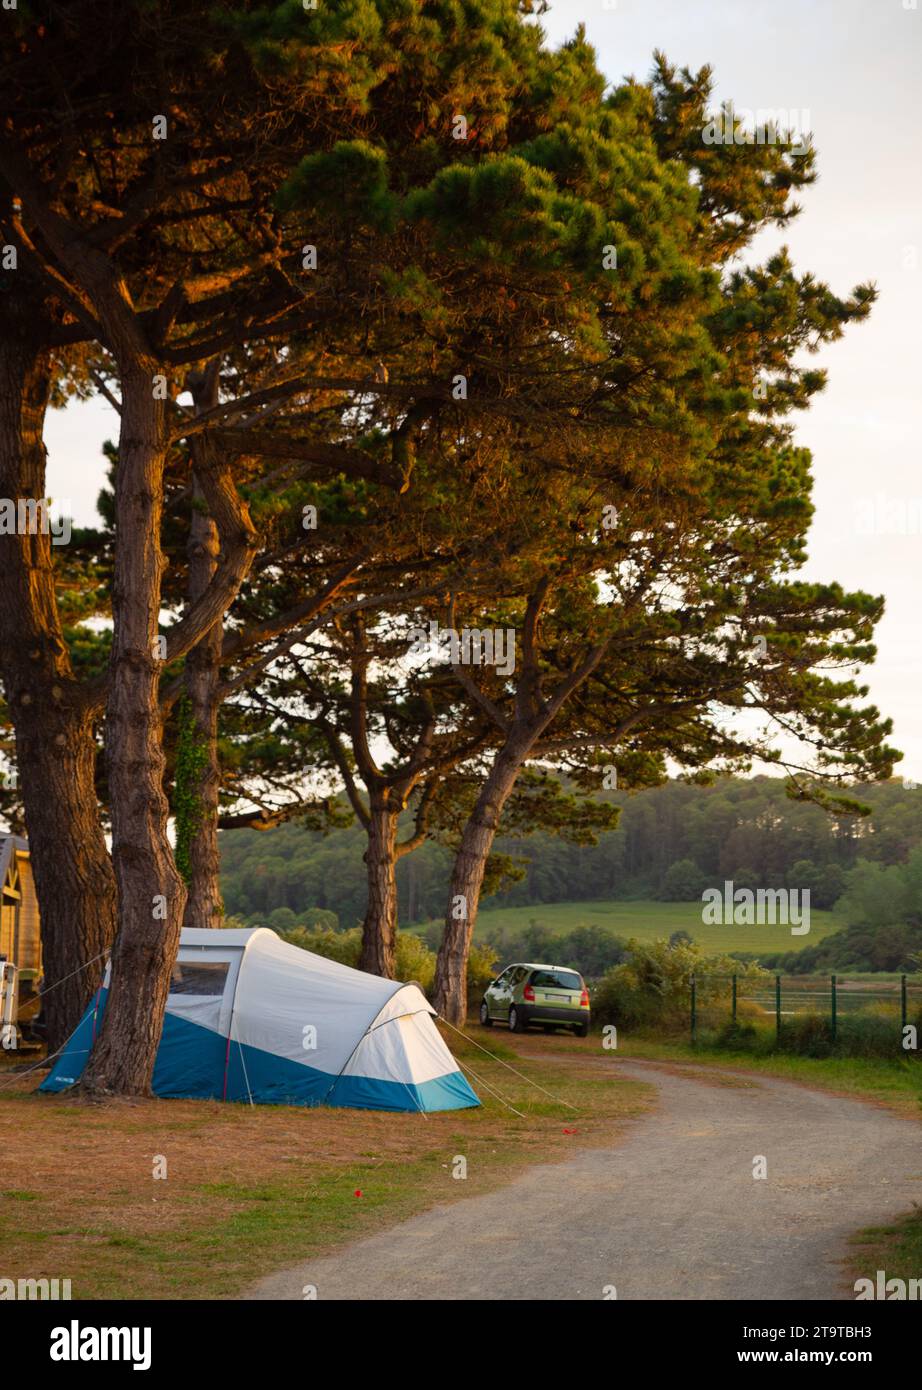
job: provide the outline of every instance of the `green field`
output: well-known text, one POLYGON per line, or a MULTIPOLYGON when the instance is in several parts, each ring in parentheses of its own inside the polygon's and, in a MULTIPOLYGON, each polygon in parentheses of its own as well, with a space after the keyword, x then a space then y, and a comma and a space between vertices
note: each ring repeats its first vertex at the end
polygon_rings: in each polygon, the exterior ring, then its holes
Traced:
POLYGON ((620 900, 596 902, 568 902, 511 908, 481 908, 475 931, 475 937, 490 937, 499 927, 514 934, 534 920, 553 930, 568 932, 580 926, 598 925, 625 939, 632 937, 645 941, 671 936, 673 932, 684 930, 708 953, 744 951, 761 952, 795 951, 816 943, 841 925, 832 911, 811 910, 810 931, 805 935, 792 935, 790 925, 704 925, 701 920, 701 903, 682 903, 620 900))

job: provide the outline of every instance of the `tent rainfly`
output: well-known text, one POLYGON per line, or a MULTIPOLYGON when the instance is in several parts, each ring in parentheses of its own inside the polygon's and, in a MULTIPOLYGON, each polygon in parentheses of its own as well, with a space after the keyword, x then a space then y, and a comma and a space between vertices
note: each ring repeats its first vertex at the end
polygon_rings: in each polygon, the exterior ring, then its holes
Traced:
MULTIPOLYGON (((154 1094, 167 1097, 424 1112, 472 1107, 480 1103, 432 1022, 435 1012, 417 985, 400 983, 361 972, 285 943, 270 929, 183 929, 153 1077, 154 1094)), ((81 1075, 105 1008, 109 970, 104 981, 40 1090, 58 1092, 74 1084, 81 1075)))

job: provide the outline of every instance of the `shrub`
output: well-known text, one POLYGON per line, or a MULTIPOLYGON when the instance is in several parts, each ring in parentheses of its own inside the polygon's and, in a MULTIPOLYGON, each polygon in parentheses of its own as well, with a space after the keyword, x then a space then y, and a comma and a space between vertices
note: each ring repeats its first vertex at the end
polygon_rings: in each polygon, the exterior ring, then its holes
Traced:
POLYGON ((903 1051, 899 1011, 894 1009, 883 1010, 874 1008, 838 1016, 837 1035, 833 1050, 836 1055, 867 1057, 910 1057, 914 1054, 903 1051))
POLYGON ((706 957, 697 944, 681 942, 673 947, 664 938, 648 944, 633 939, 628 942, 628 958, 624 963, 608 971, 594 991, 592 998, 594 1019, 600 1023, 613 1023, 623 1028, 639 1031, 680 1032, 688 1028, 690 1012, 690 982, 692 974, 699 976, 696 997, 699 1008, 704 1011, 718 1003, 725 1008, 729 1000, 731 974, 736 973, 739 980, 760 980, 766 973, 754 964, 742 964, 727 956, 706 957))
POLYGON ((326 929, 335 931, 339 929, 339 918, 333 910, 317 907, 312 907, 305 910, 301 915, 301 923, 309 929, 326 929))
POLYGON ((348 966, 357 968, 361 947, 361 930, 356 928, 343 932, 337 932, 328 928, 312 929, 301 925, 281 933, 283 939, 296 946, 348 966))
POLYGON ((436 955, 417 934, 409 932, 398 932, 396 951, 396 978, 405 982, 414 981, 428 994, 431 990, 434 981, 436 964, 436 955))
POLYGON ((611 968, 624 962, 628 954, 626 942, 603 927, 593 924, 574 928, 571 932, 560 937, 550 958, 558 963, 577 969, 587 978, 598 978, 611 968))
POLYGON ((248 929, 248 924, 244 919, 236 915, 225 915, 220 923, 221 929, 228 929, 243 930, 248 929))
POLYGON ((687 1022, 690 1002, 690 977, 700 957, 696 949, 687 945, 671 948, 664 940, 648 944, 633 939, 628 943, 629 959, 606 973, 593 994, 593 1013, 599 1023, 615 1023, 622 1028, 640 1030, 655 1027, 668 1030, 687 1022))
POLYGON ((467 987, 469 995, 475 995, 479 997, 496 975, 497 952, 489 942, 474 941, 471 945, 467 968, 467 987))
POLYGON ((694 861, 688 858, 673 862, 666 872, 659 896, 662 901, 687 901, 700 900, 702 893, 707 885, 706 877, 694 861))
POLYGON ((759 1040, 759 1032, 753 1024, 730 1020, 718 1033, 715 1039, 715 1046, 731 1050, 752 1049, 759 1040))
POLYGON ((903 1050, 899 1012, 891 1006, 871 1007, 839 1016, 834 1040, 830 1016, 812 1012, 783 1018, 780 1038, 776 1038, 774 1021, 767 1018, 762 1026, 730 1021, 712 1035, 699 1030, 698 1043, 720 1049, 750 1051, 762 1054, 783 1053, 819 1058, 834 1057, 857 1057, 899 1059, 918 1059, 920 1053, 903 1050))
POLYGON ((811 1057, 827 1057, 831 1055, 833 1047, 832 1025, 830 1019, 822 1015, 814 1013, 805 1013, 782 1019, 781 1033, 776 1045, 776 1050, 811 1057))
POLYGON ((280 933, 290 930, 297 925, 297 916, 289 906, 275 907, 266 920, 266 925, 272 929, 280 933))

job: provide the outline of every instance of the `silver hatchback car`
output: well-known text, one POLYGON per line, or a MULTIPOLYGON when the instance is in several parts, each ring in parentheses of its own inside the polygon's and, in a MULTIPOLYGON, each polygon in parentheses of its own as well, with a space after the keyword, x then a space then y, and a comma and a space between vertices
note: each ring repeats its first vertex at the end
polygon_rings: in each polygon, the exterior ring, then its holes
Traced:
POLYGON ((523 1032, 532 1024, 539 1024, 548 1032, 555 1027, 570 1027, 582 1038, 588 1034, 591 1017, 589 994, 582 976, 573 969, 540 963, 512 964, 489 985, 484 994, 480 1010, 480 1022, 488 1028, 496 1021, 506 1022, 511 1032, 523 1032))

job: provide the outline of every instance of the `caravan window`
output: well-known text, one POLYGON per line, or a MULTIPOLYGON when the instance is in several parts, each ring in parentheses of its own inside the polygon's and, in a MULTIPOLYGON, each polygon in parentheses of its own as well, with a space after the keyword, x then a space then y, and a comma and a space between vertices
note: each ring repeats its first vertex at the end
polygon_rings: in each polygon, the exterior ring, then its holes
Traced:
POLYGON ((179 959, 173 967, 170 990, 170 995, 222 996, 224 992, 229 966, 228 962, 204 960, 187 961, 179 959))

